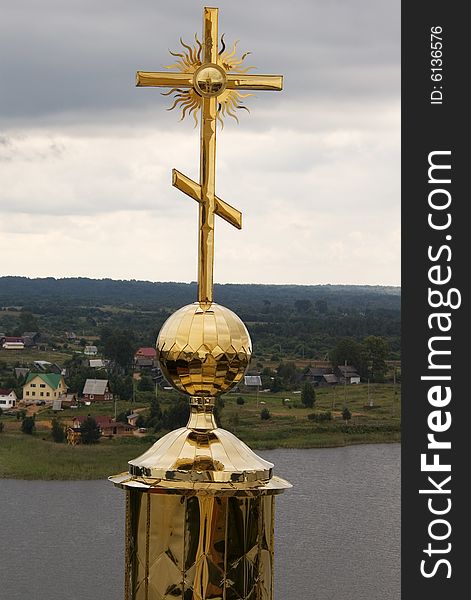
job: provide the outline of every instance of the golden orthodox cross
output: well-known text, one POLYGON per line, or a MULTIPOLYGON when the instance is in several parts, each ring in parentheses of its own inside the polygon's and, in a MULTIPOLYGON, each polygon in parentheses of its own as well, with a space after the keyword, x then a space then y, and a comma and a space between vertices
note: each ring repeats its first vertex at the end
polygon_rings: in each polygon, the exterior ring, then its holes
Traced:
MULTIPOLYGON (((252 75, 239 72, 231 73, 230 61, 224 62, 218 49, 218 9, 205 7, 203 15, 203 42, 200 46, 201 59, 179 63, 186 69, 180 68, 182 72, 147 72, 137 71, 136 76, 136 85, 142 87, 170 87, 180 98, 179 102, 186 108, 201 106, 200 157, 200 180, 198 184, 173 168, 173 185, 199 203, 198 295, 198 302, 203 303, 211 303, 213 298, 214 234, 214 214, 218 215, 232 225, 240 229, 242 225, 242 213, 215 195, 216 127, 218 112, 218 99, 231 90, 282 90, 283 76, 271 75, 252 75), (188 89, 193 90, 198 99, 197 103, 184 93, 188 89)), ((196 52, 186 46, 191 52, 186 58, 196 59, 196 52)), ((232 106, 240 108, 234 101, 232 106)))

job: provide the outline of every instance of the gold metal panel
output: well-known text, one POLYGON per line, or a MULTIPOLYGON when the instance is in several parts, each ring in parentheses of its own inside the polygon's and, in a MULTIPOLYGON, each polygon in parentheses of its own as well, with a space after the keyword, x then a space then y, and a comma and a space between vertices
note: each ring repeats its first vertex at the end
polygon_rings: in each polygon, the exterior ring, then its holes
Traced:
POLYGON ((233 74, 228 74, 226 87, 230 90, 234 89, 251 90, 264 90, 281 91, 283 87, 283 77, 278 75, 255 75, 233 74))
POLYGON ((127 517, 130 524, 130 533, 127 543, 142 550, 140 554, 126 548, 126 572, 136 574, 130 580, 126 600, 150 600, 170 598, 212 600, 240 599, 245 600, 272 600, 272 537, 268 548, 264 531, 271 528, 273 498, 201 497, 189 497, 153 495, 135 491, 131 495, 127 517))
POLYGON ((193 75, 190 73, 179 73, 157 72, 148 72, 138 71, 136 74, 136 87, 189 87, 193 85, 193 75))
POLYGON ((208 414, 193 407, 189 425, 198 425, 198 415, 204 423, 199 432, 195 427, 178 429, 167 434, 157 441, 152 447, 139 457, 129 461, 131 477, 155 479, 157 484, 164 480, 173 484, 178 482, 199 483, 205 482, 224 485, 229 482, 236 484, 241 483, 255 483, 255 488, 271 480, 273 464, 263 459, 253 452, 250 448, 231 433, 221 428, 203 429, 208 426, 208 414))

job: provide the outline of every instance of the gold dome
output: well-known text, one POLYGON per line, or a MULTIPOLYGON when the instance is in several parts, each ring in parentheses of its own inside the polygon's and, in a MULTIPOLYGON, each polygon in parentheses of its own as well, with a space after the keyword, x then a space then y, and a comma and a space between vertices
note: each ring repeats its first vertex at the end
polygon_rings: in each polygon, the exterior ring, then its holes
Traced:
POLYGON ((250 360, 252 350, 250 337, 244 324, 234 312, 215 303, 205 305, 198 302, 181 308, 169 317, 160 330, 156 345, 158 361, 165 377, 178 391, 194 396, 214 396, 227 392, 241 380, 250 360))

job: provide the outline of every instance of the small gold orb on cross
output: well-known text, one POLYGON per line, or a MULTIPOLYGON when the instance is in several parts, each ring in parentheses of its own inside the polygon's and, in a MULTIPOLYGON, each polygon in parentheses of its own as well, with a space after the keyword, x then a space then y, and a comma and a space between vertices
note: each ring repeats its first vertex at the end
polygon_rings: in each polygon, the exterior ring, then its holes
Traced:
POLYGON ((197 92, 204 97, 214 97, 219 95, 224 92, 227 82, 226 74, 223 68, 216 64, 211 63, 202 65, 195 73, 193 81, 193 84, 197 92))

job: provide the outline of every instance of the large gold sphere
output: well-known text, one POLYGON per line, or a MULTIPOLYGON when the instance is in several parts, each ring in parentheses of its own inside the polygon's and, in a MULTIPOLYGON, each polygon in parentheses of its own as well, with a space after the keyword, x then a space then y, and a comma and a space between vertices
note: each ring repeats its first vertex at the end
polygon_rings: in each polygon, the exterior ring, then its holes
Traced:
POLYGON ((159 333, 156 345, 158 362, 165 377, 177 390, 193 396, 215 396, 228 391, 241 380, 249 363, 252 351, 250 337, 244 323, 233 311, 214 303, 207 305, 196 303, 181 308, 168 318, 159 333))

